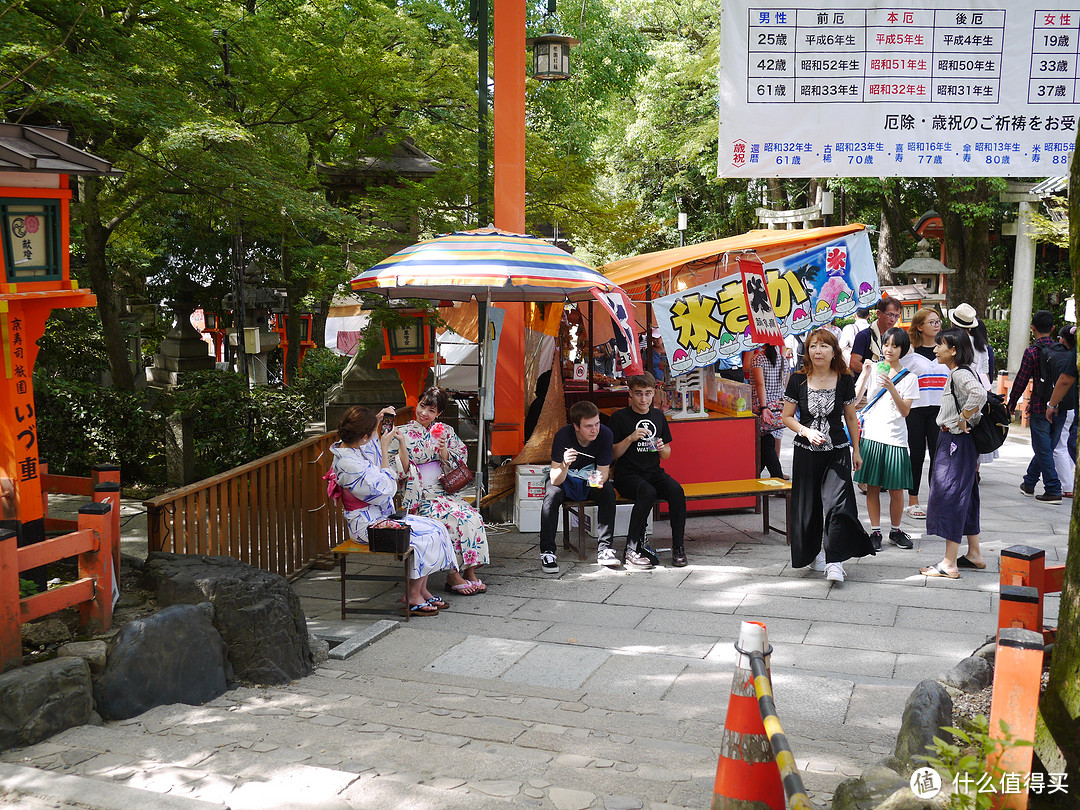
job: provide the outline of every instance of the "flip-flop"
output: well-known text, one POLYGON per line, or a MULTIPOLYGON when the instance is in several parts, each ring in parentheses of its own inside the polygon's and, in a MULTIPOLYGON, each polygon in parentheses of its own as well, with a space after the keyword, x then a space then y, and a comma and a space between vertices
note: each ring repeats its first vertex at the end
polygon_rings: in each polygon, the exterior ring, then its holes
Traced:
POLYGON ((449 603, 448 603, 436 596, 432 596, 432 597, 428 599, 427 604, 439 610, 449 607, 449 603))
POLYGON ((474 595, 479 592, 475 588, 475 583, 469 581, 465 581, 452 586, 448 581, 445 586, 446 592, 462 596, 469 596, 474 595))
POLYGON ((958 557, 957 562, 958 568, 968 568, 980 570, 984 569, 987 567, 985 562, 977 564, 970 560, 965 555, 958 557))
POLYGON ((410 605, 410 615, 415 616, 433 616, 438 614, 438 608, 426 602, 419 605, 410 605))
POLYGON ((469 584, 475 588, 473 594, 485 593, 487 589, 486 585, 480 579, 469 581, 469 584))
POLYGON ((939 563, 933 566, 921 568, 920 573, 928 577, 955 579, 959 579, 959 573, 950 573, 943 569, 939 563))

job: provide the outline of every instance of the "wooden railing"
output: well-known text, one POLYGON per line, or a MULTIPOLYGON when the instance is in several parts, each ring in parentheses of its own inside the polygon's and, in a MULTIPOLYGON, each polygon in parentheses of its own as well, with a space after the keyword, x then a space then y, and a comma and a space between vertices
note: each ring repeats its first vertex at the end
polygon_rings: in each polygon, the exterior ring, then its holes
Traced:
POLYGON ((41 463, 41 477, 46 534, 62 533, 47 540, 19 547, 16 532, 0 529, 0 672, 17 665, 22 661, 21 625, 63 609, 78 607, 80 628, 85 632, 101 633, 111 628, 114 579, 119 572, 119 513, 120 509, 119 468, 111 466, 96 467, 92 478, 48 475, 47 465, 41 463), (26 597, 20 597, 20 574, 75 556, 78 562, 78 578, 73 582, 26 597), (78 510, 78 520, 62 520, 49 517, 47 494, 85 495, 93 499, 78 510))
POLYGON ((147 512, 148 544, 149 551, 228 556, 287 577, 297 576, 317 557, 348 537, 341 509, 328 509, 325 482, 321 479, 332 463, 329 448, 337 434, 327 433, 296 444, 264 458, 144 502, 147 512))

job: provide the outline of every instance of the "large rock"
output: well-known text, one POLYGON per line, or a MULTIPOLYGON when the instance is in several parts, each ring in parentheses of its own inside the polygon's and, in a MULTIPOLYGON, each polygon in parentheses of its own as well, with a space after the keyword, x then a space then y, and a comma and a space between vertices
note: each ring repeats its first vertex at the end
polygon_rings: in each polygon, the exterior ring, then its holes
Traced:
POLYGON ((34 744, 66 729, 87 723, 94 707, 89 666, 82 658, 65 657, 15 669, 0 675, 0 750, 34 744))
POLYGON ((924 759, 935 736, 950 740, 950 735, 940 729, 952 726, 952 700, 943 685, 934 680, 926 680, 918 684, 910 696, 905 707, 895 749, 895 758, 903 769, 903 775, 909 775, 915 769, 925 764, 924 759))
POLYGON ((866 769, 860 777, 846 780, 835 789, 832 806, 832 810, 870 810, 877 807, 895 793, 908 787, 908 781, 886 766, 879 764, 866 769))
POLYGON ((228 647, 229 660, 238 679, 259 684, 278 684, 309 675, 313 670, 313 657, 309 645, 306 621, 299 599, 282 576, 258 569, 229 557, 184 555, 155 552, 148 557, 143 573, 146 582, 155 589, 158 603, 164 605, 210 601, 214 607, 214 623, 228 647))
POLYGON ((117 720, 136 716, 156 706, 178 703, 199 705, 224 693, 228 688, 229 668, 226 648, 221 636, 210 621, 205 610, 193 605, 174 605, 145 618, 136 620, 123 627, 117 635, 103 673, 94 683, 94 693, 98 711, 107 718, 117 720))
POLYGON ((946 686, 954 688, 969 694, 981 691, 992 683, 993 677, 993 667, 987 659, 975 655, 962 660, 951 670, 938 679, 946 686))

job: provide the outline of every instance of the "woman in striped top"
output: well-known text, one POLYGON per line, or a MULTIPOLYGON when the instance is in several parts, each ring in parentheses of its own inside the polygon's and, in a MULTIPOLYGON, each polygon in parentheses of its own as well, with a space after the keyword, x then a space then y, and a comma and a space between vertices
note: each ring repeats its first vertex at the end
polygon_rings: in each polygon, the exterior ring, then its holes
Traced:
POLYGON ((919 378, 919 399, 910 410, 906 418, 913 484, 909 494, 909 505, 904 511, 910 519, 926 520, 926 510, 918 501, 924 460, 929 454, 928 480, 932 477, 935 451, 940 430, 936 422, 942 399, 942 395, 949 371, 946 367, 937 362, 934 353, 935 339, 942 327, 942 316, 936 309, 924 308, 916 312, 908 329, 912 350, 902 358, 901 364, 919 378))

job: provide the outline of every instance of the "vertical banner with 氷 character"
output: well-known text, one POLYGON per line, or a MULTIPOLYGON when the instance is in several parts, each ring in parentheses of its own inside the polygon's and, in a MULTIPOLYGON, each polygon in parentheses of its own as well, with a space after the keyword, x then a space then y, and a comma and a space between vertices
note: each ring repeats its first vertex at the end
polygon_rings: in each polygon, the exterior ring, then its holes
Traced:
MULTIPOLYGON (((769 298, 782 335, 799 334, 831 322, 834 318, 851 316, 859 306, 871 306, 879 297, 876 268, 866 231, 860 231, 771 261, 764 268, 769 298)), ((741 273, 734 271, 719 279, 660 298, 653 302, 653 311, 667 350, 671 374, 676 375, 713 364, 721 357, 732 357, 761 344, 752 334, 745 290, 741 273)))
POLYGON ((760 258, 753 252, 740 255, 737 262, 747 304, 749 333, 751 338, 755 343, 770 344, 782 346, 784 339, 774 312, 768 291, 765 270, 760 258))
POLYGON ((633 308, 629 298, 621 288, 616 287, 613 292, 602 292, 594 287, 592 293, 594 297, 609 314, 613 322, 617 367, 625 377, 641 374, 643 370, 641 355, 632 319, 633 308))

